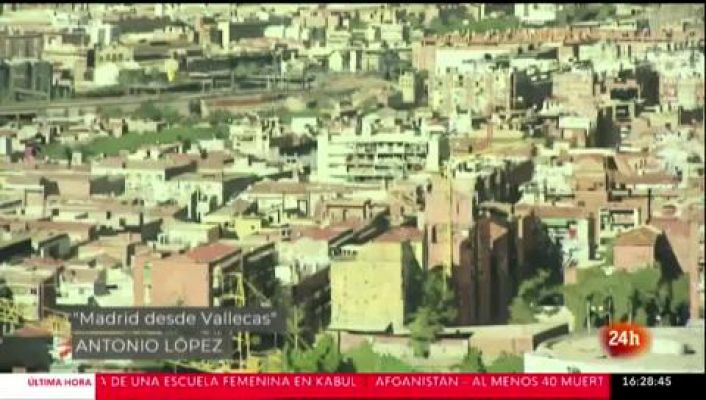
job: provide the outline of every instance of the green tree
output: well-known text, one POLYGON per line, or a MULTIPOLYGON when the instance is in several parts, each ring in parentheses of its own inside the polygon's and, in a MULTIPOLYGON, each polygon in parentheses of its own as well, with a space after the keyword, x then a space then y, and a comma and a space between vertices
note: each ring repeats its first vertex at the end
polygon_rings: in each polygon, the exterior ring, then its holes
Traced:
POLYGON ((423 292, 422 305, 428 307, 433 313, 435 320, 441 324, 446 324, 450 323, 456 318, 457 312, 455 305, 453 290, 448 285, 445 273, 441 267, 436 267, 426 272, 423 285, 423 292))
POLYGON ((471 347, 466 355, 460 363, 453 366, 452 369, 459 372, 467 372, 482 373, 488 371, 482 359, 482 352, 478 349, 474 347, 471 347))
POLYGON ((519 27, 520 23, 519 19, 514 16, 501 16, 494 18, 488 18, 477 21, 472 21, 469 25, 468 30, 472 32, 481 33, 489 31, 503 31, 519 27))
POLYGON ((607 244, 606 245, 604 257, 604 261, 605 265, 609 266, 613 266, 614 264, 614 244, 615 243, 611 242, 607 244))
POLYGON ((503 352, 488 366, 487 372, 494 373, 514 373, 523 372, 524 368, 524 363, 522 357, 516 355, 503 352))
POLYGON ((229 138, 230 137, 229 133, 229 129, 227 126, 221 125, 216 128, 215 133, 215 138, 225 140, 229 138))
POLYGON ((254 63, 244 62, 246 63, 241 63, 237 65, 234 69, 234 75, 239 78, 247 77, 248 76, 257 73, 259 70, 258 66, 254 63))
MULTIPOLYGON (((0 277, 0 307, 7 307, 14 308, 13 293, 6 280, 4 277, 0 277)), ((11 316, 9 320, 4 320, 0 319, 0 336, 5 330, 8 325, 11 329, 15 322, 23 323, 23 319, 20 315, 19 321, 14 320, 11 316)))
POLYGON ((163 114, 161 110, 152 102, 146 102, 142 103, 138 110, 134 113, 138 118, 142 118, 154 121, 159 121, 163 119, 163 114))
POLYGON ((286 328, 288 336, 287 343, 293 348, 297 350, 301 347, 308 347, 311 333, 307 328, 304 318, 305 314, 301 308, 294 305, 292 305, 287 308, 290 311, 287 313, 286 328))
POLYGON ((13 293, 6 280, 4 277, 0 277, 0 299, 3 299, 11 301, 13 300, 13 293))
POLYGON ((343 367, 344 361, 336 346, 334 339, 329 335, 323 335, 311 349, 305 350, 291 348, 289 345, 285 346, 286 370, 293 372, 337 372, 343 367))
POLYGON ((211 126, 214 127, 221 125, 228 124, 233 117, 231 113, 225 110, 217 110, 210 113, 208 117, 208 121, 211 126))
POLYGON ((658 315, 660 324, 665 325, 681 325, 685 324, 689 316, 689 277, 685 274, 681 274, 677 279, 669 281, 662 281, 655 297, 655 313, 654 318, 658 315))
POLYGON ((644 293, 651 293, 657 288, 661 279, 661 275, 660 273, 661 267, 656 265, 655 268, 646 268, 638 270, 629 274, 630 282, 634 289, 644 293))
POLYGON ((633 321, 638 324, 644 326, 648 325, 649 319, 649 317, 645 309, 641 307, 636 310, 635 315, 633 321))
POLYGON ((97 114, 108 118, 122 118, 125 114, 123 110, 119 107, 98 107, 96 111, 97 114))
POLYGON ((468 14, 468 10, 464 7, 458 7, 451 10, 444 10, 430 22, 429 29, 430 33, 442 34, 460 31, 472 20, 468 14))
POLYGON ((352 29, 365 29, 368 27, 368 23, 364 21, 359 19, 356 19, 351 22, 350 27, 352 29))
POLYGON ((180 143, 182 144, 183 150, 184 152, 188 152, 190 150, 192 146, 192 142, 189 138, 182 140, 180 138, 180 143))
POLYGON ((414 368, 395 357, 385 354, 382 355, 375 352, 371 344, 366 340, 364 343, 348 352, 347 355, 353 366, 354 372, 371 373, 394 372, 415 372, 414 368))
POLYGON ((146 80, 145 84, 146 83, 164 83, 168 81, 166 73, 158 70, 157 69, 153 69, 145 76, 146 80))
POLYGON ((528 324, 532 323, 537 322, 535 315, 536 309, 526 302, 525 302, 519 295, 512 300, 509 310, 510 314, 510 318, 509 322, 512 324, 528 324))
POLYGON ((143 70, 125 70, 121 71, 118 77, 118 83, 120 86, 127 87, 133 85, 146 83, 149 79, 143 70))
POLYGON ((163 119, 167 124, 172 125, 176 124, 182 121, 182 117, 176 109, 169 107, 164 107, 161 113, 161 119, 163 119))
POLYGON ((410 326, 410 343, 416 356, 428 357, 429 352, 429 347, 446 324, 451 323, 457 315, 457 311, 455 307, 453 292, 448 286, 442 268, 437 267, 423 273, 422 286, 422 296, 421 303, 414 315, 412 324, 410 326))
POLYGON ((410 342, 415 356, 422 357, 428 357, 431 343, 434 341, 437 335, 442 330, 443 325, 439 324, 437 319, 432 315, 433 311, 428 307, 422 306, 417 312, 413 321, 410 327, 410 342))
POLYGON ((72 149, 69 147, 65 147, 64 150, 64 155, 69 166, 71 166, 72 158, 72 149))
POLYGON ((551 273, 546 269, 541 269, 537 274, 521 283, 517 295, 511 303, 509 310, 511 323, 522 324, 532 323, 537 321, 535 316, 540 310, 540 302, 547 296, 557 292, 558 288, 551 284, 551 273))
POLYGON ((567 4, 564 8, 557 13, 556 25, 565 25, 577 22, 596 21, 602 21, 615 15, 616 11, 616 6, 609 4, 583 4, 579 7, 573 4, 567 4))
POLYGON ((650 326, 658 323, 672 325, 683 325, 688 317, 688 276, 682 275, 673 281, 662 275, 659 265, 642 269, 632 273, 619 271, 607 276, 600 267, 580 271, 577 283, 563 287, 564 302, 574 316, 577 330, 585 329, 587 322, 592 326, 603 325, 609 318, 613 321, 626 321, 632 319, 650 326))

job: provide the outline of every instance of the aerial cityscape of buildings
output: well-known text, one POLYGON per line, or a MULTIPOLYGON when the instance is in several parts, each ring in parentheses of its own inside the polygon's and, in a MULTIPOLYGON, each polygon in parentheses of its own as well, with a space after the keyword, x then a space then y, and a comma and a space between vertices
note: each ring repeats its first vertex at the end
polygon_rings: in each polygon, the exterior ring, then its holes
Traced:
POLYGON ((347 371, 704 372, 704 6, 700 4, 467 3, 461 4, 198 4, 0 3, 0 337, 46 337, 52 344, 47 352, 40 346, 0 347, 0 371, 184 370, 189 371, 347 371), (239 341, 232 359, 216 362, 179 361, 77 360, 65 351, 71 335, 66 308, 80 305, 102 307, 206 307, 279 306, 287 310, 287 334, 254 333, 239 341), (642 360, 606 361, 595 335, 609 321, 634 321, 651 328, 655 342, 642 360))

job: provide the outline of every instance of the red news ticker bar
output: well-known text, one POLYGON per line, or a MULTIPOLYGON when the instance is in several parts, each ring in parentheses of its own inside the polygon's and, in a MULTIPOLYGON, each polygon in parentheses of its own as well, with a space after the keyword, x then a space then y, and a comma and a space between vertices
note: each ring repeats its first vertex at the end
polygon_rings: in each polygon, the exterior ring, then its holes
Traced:
POLYGON ((428 374, 152 374, 136 373, 106 374, 98 373, 96 377, 96 400, 151 400, 282 399, 485 399, 586 399, 597 400, 610 398, 610 375, 606 374, 448 374, 444 373, 428 374))

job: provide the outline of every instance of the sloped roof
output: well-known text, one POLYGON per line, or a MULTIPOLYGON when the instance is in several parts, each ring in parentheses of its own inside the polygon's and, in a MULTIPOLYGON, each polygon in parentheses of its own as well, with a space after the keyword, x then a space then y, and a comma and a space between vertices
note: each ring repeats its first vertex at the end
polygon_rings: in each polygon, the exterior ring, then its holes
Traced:
POLYGON ((209 263, 217 261, 234 254, 239 250, 235 247, 230 246, 220 243, 214 243, 206 245, 195 247, 184 255, 193 261, 200 263, 209 263))
POLYGON ((648 225, 644 225, 623 233, 619 235, 615 242, 615 246, 654 246, 661 232, 656 228, 648 225))

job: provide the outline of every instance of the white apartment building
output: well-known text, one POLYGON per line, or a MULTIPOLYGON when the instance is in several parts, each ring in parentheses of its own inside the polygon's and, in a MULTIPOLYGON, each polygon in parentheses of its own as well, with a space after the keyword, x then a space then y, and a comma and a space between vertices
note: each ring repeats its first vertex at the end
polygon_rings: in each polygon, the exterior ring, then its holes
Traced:
POLYGON ((475 72, 457 73, 450 73, 443 75, 436 75, 431 78, 429 88, 429 102, 432 109, 446 115, 454 112, 471 112, 475 115, 484 115, 493 111, 497 107, 505 108, 509 106, 511 94, 511 78, 512 72, 508 69, 500 69, 482 68, 475 72))
POLYGON ((439 133, 420 134, 410 131, 399 132, 385 130, 360 134, 349 133, 337 134, 326 133, 318 137, 316 178, 321 181, 354 182, 385 182, 406 177, 412 173, 423 171, 438 171, 442 161, 448 157, 448 139, 439 133))
POLYGON ((559 9, 559 5, 552 3, 516 3, 514 11, 515 16, 520 19, 522 23, 534 25, 541 25, 556 20, 557 16, 557 12, 559 9))
POLYGON ((434 59, 434 75, 444 75, 449 73, 460 74, 476 73, 487 69, 491 63, 493 59, 499 56, 511 54, 511 49, 502 47, 492 47, 487 46, 483 47, 459 48, 456 47, 440 48, 435 50, 434 59))
POLYGON ((411 72, 406 72, 399 77, 399 85, 401 92, 402 98, 402 102, 406 104, 411 104, 415 103, 417 94, 417 78, 415 73, 410 71, 411 72))
POLYGON ((380 40, 390 45, 395 46, 402 43, 404 39, 404 30, 403 25, 394 23, 390 24, 382 24, 379 26, 380 34, 380 40))
POLYGON ((337 49, 344 49, 348 47, 350 43, 351 35, 349 31, 330 28, 326 30, 326 48, 330 50, 337 49))
POLYGON ((233 122, 229 127, 229 136, 234 149, 243 153, 261 157, 268 154, 270 145, 270 140, 278 135, 280 131, 278 123, 274 120, 261 120, 256 117, 248 117, 233 122))

